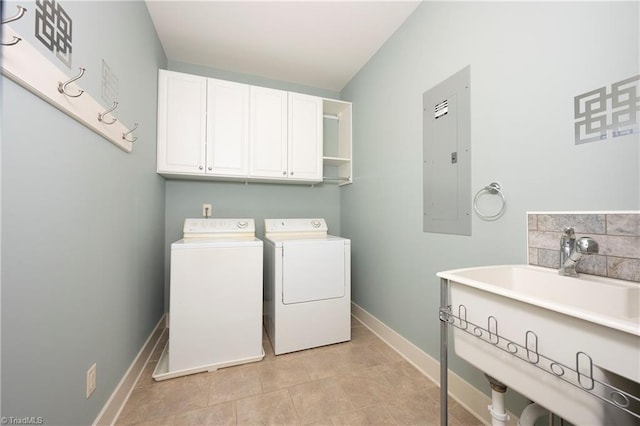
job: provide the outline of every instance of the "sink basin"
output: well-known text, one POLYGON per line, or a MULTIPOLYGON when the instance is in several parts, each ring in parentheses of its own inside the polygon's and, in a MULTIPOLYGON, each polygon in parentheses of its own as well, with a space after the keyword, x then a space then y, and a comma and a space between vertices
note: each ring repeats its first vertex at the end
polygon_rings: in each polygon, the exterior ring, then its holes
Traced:
POLYGON ((584 274, 577 277, 560 276, 554 269, 523 265, 501 265, 453 270, 439 273, 438 276, 489 292, 536 305, 582 319, 640 336, 640 285, 625 281, 584 274))
POLYGON ((436 275, 449 281, 451 313, 463 319, 461 325, 472 324, 466 331, 458 327, 454 328, 454 347, 457 354, 478 368, 574 424, 638 424, 638 417, 620 409, 620 404, 632 412, 640 412, 640 326, 640 284, 583 274, 578 277, 561 276, 554 269, 525 265, 501 265, 444 271, 436 275), (633 397, 622 396, 616 389, 620 389, 633 397), (485 329, 484 341, 481 333, 479 328, 485 329), (577 372, 571 380, 571 368, 577 372), (589 389, 593 383, 597 381, 594 389, 589 389))

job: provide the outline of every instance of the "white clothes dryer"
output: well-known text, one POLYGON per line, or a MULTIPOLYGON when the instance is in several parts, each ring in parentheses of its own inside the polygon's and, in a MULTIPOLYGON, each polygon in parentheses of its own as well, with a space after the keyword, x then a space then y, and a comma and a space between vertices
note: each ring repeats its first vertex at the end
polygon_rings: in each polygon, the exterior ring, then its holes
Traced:
POLYGON ((328 229, 324 218, 309 219, 265 219, 264 260, 265 275, 264 280, 264 317, 265 327, 276 355, 351 340, 351 268, 350 239, 327 235, 328 229))
POLYGON ((255 237, 255 223, 253 219, 185 219, 183 238, 171 244, 169 319, 169 339, 153 374, 154 380, 162 380, 260 360, 264 357, 262 342, 263 264, 263 242, 255 237))

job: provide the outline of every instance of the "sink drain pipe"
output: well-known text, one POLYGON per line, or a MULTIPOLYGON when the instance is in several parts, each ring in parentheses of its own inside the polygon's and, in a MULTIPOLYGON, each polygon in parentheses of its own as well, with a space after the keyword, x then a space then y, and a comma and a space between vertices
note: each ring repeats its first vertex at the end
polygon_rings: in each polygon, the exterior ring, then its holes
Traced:
POLYGON ((518 423, 518 426, 534 426, 536 420, 541 417, 550 413, 547 409, 536 403, 532 402, 523 410, 518 423))
POLYGON ((487 407, 492 417, 492 426, 506 426, 509 418, 505 408, 504 397, 508 387, 489 375, 485 374, 490 384, 492 392, 492 404, 487 407))

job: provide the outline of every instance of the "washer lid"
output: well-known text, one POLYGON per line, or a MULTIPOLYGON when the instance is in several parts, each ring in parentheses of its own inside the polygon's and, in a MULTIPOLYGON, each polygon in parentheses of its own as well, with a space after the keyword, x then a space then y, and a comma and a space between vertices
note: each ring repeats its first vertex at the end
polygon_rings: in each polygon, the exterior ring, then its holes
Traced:
POLYGON ((237 238, 255 237, 255 223, 254 219, 248 218, 233 219, 221 218, 187 218, 184 223, 183 234, 183 239, 196 239, 205 238, 209 239, 216 238, 228 238, 230 237, 237 238))
POLYGON ((225 238, 193 238, 183 239, 176 241, 171 244, 171 250, 199 249, 216 248, 256 247, 263 248, 263 241, 254 237, 239 237, 235 238, 227 237, 225 238))

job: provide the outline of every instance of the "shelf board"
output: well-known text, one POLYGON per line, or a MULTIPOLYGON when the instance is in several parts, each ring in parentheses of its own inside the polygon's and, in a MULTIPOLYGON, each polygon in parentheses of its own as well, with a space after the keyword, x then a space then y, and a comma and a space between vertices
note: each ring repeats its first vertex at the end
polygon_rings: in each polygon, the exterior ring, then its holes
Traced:
POLYGON ((340 165, 349 163, 352 160, 349 158, 329 157, 323 157, 323 161, 324 165, 333 166, 340 166, 340 165))
POLYGON ((349 178, 345 178, 329 176, 325 176, 324 178, 323 176, 323 183, 337 184, 338 186, 342 186, 347 185, 352 183, 352 180, 349 178))
POLYGON ((333 99, 328 99, 324 98, 323 101, 323 113, 329 115, 333 116, 339 119, 341 114, 346 110, 350 110, 351 106, 351 102, 335 100, 333 99))

